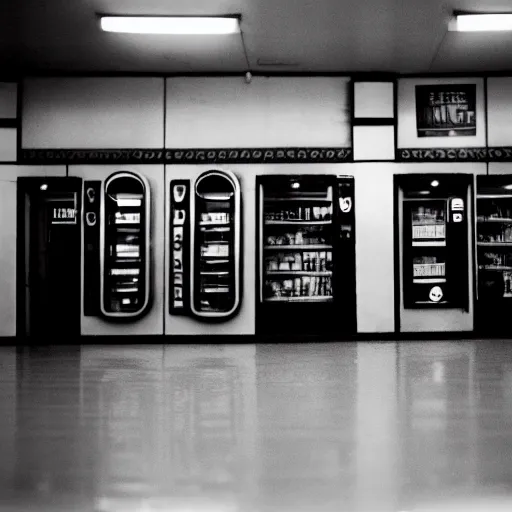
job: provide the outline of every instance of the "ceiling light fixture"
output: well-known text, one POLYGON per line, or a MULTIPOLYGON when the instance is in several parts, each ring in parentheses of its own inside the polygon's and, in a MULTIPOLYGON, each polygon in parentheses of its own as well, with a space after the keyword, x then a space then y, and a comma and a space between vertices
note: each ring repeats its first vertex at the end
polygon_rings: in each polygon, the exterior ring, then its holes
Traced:
POLYGON ((434 180, 431 182, 431 186, 434 187, 435 187, 439 186, 439 182, 438 180, 434 180))
POLYGON ((510 185, 506 185, 502 188, 505 188, 507 190, 512 190, 512 184, 508 184, 510 185))
POLYGON ((102 30, 109 32, 140 34, 194 35, 215 35, 234 34, 240 32, 240 16, 212 17, 158 16, 114 16, 100 15, 100 22, 102 30))
POLYGON ((472 31, 508 31, 512 30, 512 13, 503 13, 499 14, 455 14, 455 23, 451 26, 450 30, 463 32, 472 31))

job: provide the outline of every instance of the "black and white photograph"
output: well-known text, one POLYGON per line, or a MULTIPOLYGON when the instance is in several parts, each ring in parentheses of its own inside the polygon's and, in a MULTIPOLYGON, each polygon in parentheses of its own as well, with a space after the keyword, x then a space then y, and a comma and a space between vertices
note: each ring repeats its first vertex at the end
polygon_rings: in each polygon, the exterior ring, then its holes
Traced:
POLYGON ((0 0, 0 512, 512 512, 512 0, 485 4, 469 0, 0 0), (506 15, 477 13, 498 8, 506 15))
POLYGON ((439 137, 476 136, 476 84, 457 84, 455 85, 417 85, 415 89, 416 95, 416 116, 418 137, 439 137))

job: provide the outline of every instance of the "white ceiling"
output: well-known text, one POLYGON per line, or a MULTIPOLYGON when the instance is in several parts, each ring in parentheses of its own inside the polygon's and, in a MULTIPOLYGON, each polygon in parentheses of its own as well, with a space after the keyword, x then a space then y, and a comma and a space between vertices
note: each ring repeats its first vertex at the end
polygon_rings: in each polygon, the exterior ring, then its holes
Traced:
POLYGON ((243 72, 248 68, 240 35, 199 37, 195 36, 148 36, 105 33, 99 30, 97 13, 122 14, 241 14, 249 67, 254 72, 343 72, 379 72, 422 73, 512 71, 512 36, 508 33, 458 33, 446 31, 453 10, 480 11, 512 11, 512 2, 508 0, 1 0, 0 5, 0 64, 4 72, 27 73, 45 70, 61 71, 182 73, 243 72))

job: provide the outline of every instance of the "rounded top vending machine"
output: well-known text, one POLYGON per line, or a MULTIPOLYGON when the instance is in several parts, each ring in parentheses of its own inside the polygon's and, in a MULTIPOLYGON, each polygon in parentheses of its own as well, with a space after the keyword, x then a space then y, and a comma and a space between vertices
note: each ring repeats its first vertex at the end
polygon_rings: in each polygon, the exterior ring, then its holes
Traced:
POLYGON ((121 171, 111 175, 104 183, 101 203, 100 246, 100 311, 105 317, 120 318, 136 317, 145 312, 150 300, 150 187, 145 177, 129 172, 121 171))

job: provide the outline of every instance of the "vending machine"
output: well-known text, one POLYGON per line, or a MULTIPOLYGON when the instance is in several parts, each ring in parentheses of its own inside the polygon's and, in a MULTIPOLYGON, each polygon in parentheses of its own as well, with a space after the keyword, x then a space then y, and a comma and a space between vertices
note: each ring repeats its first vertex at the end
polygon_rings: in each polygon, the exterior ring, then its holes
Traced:
POLYGON ((340 177, 325 175, 281 175, 277 176, 261 176, 257 178, 258 232, 257 249, 257 309, 256 324, 257 334, 269 335, 298 334, 352 333, 356 331, 355 286, 355 234, 354 211, 354 181, 352 177, 340 177))
POLYGON ((400 265, 402 308, 406 310, 420 309, 435 310, 442 308, 460 309, 468 313, 470 300, 469 293, 470 256, 469 230, 472 176, 460 174, 456 175, 403 175, 395 177, 399 196, 399 234, 401 258, 400 265))
POLYGON ((170 234, 170 245, 171 263, 169 287, 171 291, 169 303, 170 313, 176 315, 188 315, 212 321, 216 320, 221 321, 228 319, 237 313, 241 300, 241 197, 238 179, 232 171, 215 169, 204 172, 192 183, 188 180, 172 180, 170 184, 170 234))
POLYGON ((121 171, 111 174, 105 181, 85 180, 84 185, 84 312, 85 316, 101 316, 108 319, 134 319, 145 313, 150 302, 151 222, 150 208, 151 202, 151 194, 149 184, 145 177, 131 172, 121 171))
POLYGON ((477 261, 477 301, 475 315, 475 327, 478 331, 488 333, 495 332, 510 333, 512 329, 508 316, 512 310, 512 176, 502 175, 486 175, 477 177, 476 213, 477 217, 476 229, 477 261))

